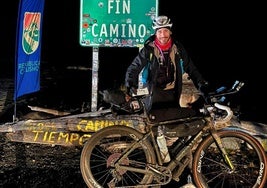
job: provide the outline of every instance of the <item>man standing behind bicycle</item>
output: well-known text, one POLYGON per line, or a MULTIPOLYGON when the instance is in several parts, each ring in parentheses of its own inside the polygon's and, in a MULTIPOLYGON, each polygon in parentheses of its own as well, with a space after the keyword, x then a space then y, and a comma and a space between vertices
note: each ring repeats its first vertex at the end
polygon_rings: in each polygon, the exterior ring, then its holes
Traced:
POLYGON ((182 90, 182 77, 183 73, 187 73, 192 80, 195 86, 204 94, 207 92, 207 83, 198 70, 189 56, 182 44, 173 38, 171 29, 173 24, 167 16, 162 15, 153 20, 153 28, 156 32, 144 42, 144 46, 137 55, 127 69, 125 78, 126 94, 126 101, 130 100, 131 96, 139 91, 141 91, 149 95, 144 100, 146 110, 150 113, 154 120, 158 121, 170 119, 174 119, 178 117, 192 116, 196 113, 193 109, 187 108, 181 108, 179 101, 182 90))

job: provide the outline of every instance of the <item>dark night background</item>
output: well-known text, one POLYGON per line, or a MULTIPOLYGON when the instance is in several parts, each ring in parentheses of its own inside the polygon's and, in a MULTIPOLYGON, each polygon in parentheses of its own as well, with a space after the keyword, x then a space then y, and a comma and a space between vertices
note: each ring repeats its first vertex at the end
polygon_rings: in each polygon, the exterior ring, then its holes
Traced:
MULTIPOLYGON (((264 109, 267 103, 264 91, 265 89, 265 52, 266 48, 265 44, 266 37, 264 32, 265 18, 261 4, 246 2, 235 4, 227 1, 215 2, 175 1, 175 5, 170 1, 159 0, 159 15, 164 14, 170 17, 174 23, 173 30, 174 36, 183 43, 191 57, 206 79, 210 82, 211 86, 217 88, 223 85, 231 84, 236 80, 240 80, 245 82, 245 86, 239 95, 236 99, 241 105, 241 110, 245 118, 253 119, 266 122, 264 109)), ((54 89, 54 98, 64 99, 63 103, 74 104, 79 104, 83 101, 91 101, 91 96, 90 92, 91 76, 91 71, 77 71, 65 69, 68 66, 84 66, 90 68, 92 61, 92 47, 83 47, 79 45, 79 16, 80 0, 56 1, 46 0, 45 5, 43 21, 41 71, 47 69, 50 74, 56 75, 56 85, 54 89)), ((99 48, 99 90, 123 83, 124 73, 127 66, 138 52, 137 48, 106 48, 99 48)), ((0 77, 13 77, 14 73, 15 46, 16 26, 19 0, 8 1, 4 8, 6 12, 1 11, 1 34, 0 77)), ((41 87, 48 87, 43 80, 41 78, 41 87)))
MULTIPOLYGON (((253 1, 234 3, 230 1, 196 1, 189 0, 183 1, 159 0, 159 15, 164 14, 170 17, 174 23, 173 30, 174 37, 183 43, 193 60, 204 76, 210 83, 212 88, 217 88, 223 85, 231 85, 236 80, 245 81, 245 86, 235 98, 235 103, 240 104, 241 115, 243 119, 267 123, 265 108, 267 104, 265 91, 266 75, 265 67, 266 59, 266 11, 262 10, 264 6, 253 1)), ((90 68, 92 63, 92 48, 79 46, 79 16, 80 0, 57 1, 46 0, 43 21, 41 71, 41 91, 21 98, 28 98, 38 95, 43 106, 65 110, 79 108, 84 101, 90 102, 91 98, 91 74, 90 70, 85 71, 69 70, 67 66, 82 66, 90 68)), ((14 78, 15 45, 16 29, 19 0, 11 0, 1 6, 0 17, 1 21, 0 38, 1 43, 0 52, 0 79, 14 78)), ((124 79, 124 73, 128 65, 138 52, 138 48, 99 48, 99 90, 112 87, 122 83, 124 79)))

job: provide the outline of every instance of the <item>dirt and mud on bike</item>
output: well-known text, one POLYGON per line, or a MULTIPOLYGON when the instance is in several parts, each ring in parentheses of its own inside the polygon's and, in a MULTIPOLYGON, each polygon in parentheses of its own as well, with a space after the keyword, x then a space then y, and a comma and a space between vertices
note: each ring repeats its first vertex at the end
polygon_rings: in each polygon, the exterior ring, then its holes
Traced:
MULTIPOLYGON (((239 121, 229 102, 225 102, 227 97, 238 92, 245 83, 237 81, 230 89, 223 88, 209 94, 207 102, 203 104, 199 115, 192 117, 186 117, 157 122, 151 120, 142 105, 142 96, 134 97, 131 103, 136 108, 131 113, 138 113, 132 118, 138 117, 145 127, 140 131, 132 127, 118 125, 106 127, 98 131, 91 136, 83 146, 80 162, 81 172, 84 180, 88 186, 98 188, 102 187, 106 188, 121 187, 160 187, 168 184, 173 180, 179 182, 181 176, 186 168, 190 169, 193 179, 193 184, 199 188, 242 188, 246 187, 253 188, 264 188, 267 177, 267 162, 265 150, 259 141, 252 135, 238 128, 239 121)), ((116 104, 114 112, 119 120, 121 114, 115 112, 119 108, 116 104)), ((122 109, 130 110, 123 105, 122 109)))

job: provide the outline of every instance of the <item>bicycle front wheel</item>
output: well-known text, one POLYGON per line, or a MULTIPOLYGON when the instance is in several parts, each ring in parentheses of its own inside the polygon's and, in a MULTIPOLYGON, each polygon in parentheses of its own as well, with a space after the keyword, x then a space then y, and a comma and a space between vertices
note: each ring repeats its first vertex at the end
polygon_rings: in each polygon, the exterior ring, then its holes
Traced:
POLYGON ((194 155, 192 170, 195 183, 198 188, 263 188, 265 185, 267 174, 266 163, 267 163, 265 151, 259 142, 255 138, 248 134, 243 132, 232 130, 224 130, 218 132, 218 136, 221 138, 223 146, 225 148, 229 158, 233 165, 233 169, 226 164, 225 159, 216 144, 212 136, 209 136, 201 142, 194 155))
POLYGON ((146 140, 140 142, 133 145, 132 144, 138 140, 142 139, 143 134, 132 128, 124 126, 110 126, 102 129, 92 135, 87 141, 83 147, 80 162, 81 173, 86 184, 90 187, 121 187, 143 185, 151 183, 153 179, 153 176, 133 170, 128 170, 127 167, 144 170, 147 169, 147 163, 151 164, 155 164, 156 161, 154 151, 151 144, 146 140), (115 162, 123 155, 121 154, 130 148, 134 149, 128 155, 119 162, 120 165, 126 166, 126 168, 122 168, 116 167, 115 162))

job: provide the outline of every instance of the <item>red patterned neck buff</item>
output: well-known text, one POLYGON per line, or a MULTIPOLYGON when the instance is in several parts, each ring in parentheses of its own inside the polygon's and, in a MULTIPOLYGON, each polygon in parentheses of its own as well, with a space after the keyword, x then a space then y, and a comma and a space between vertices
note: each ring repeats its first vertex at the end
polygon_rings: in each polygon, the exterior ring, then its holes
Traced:
POLYGON ((170 37, 170 40, 165 44, 161 44, 156 37, 155 41, 155 45, 163 51, 168 51, 170 48, 172 44, 172 40, 170 37))

